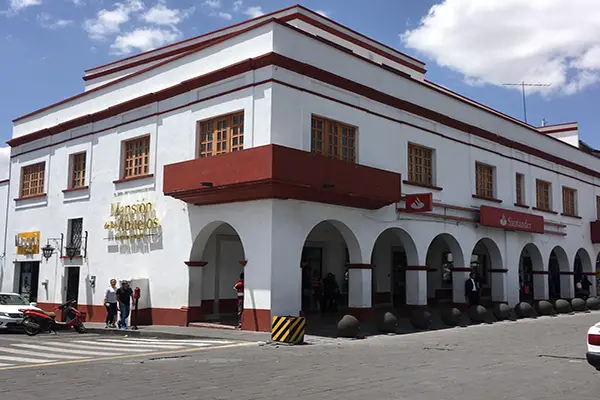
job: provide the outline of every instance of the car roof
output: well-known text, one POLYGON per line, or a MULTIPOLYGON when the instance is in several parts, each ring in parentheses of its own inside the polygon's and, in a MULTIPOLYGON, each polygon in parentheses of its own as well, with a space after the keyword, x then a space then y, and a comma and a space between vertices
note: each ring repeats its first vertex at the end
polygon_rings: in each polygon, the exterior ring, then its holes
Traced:
POLYGON ((0 292, 0 295, 19 295, 18 293, 6 292, 0 292))

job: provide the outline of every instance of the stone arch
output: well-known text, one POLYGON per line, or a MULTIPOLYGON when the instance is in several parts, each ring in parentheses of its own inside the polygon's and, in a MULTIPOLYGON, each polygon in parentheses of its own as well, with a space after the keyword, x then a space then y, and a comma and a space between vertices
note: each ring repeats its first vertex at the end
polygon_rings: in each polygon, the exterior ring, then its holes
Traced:
POLYGON ((229 222, 218 220, 209 223, 199 231, 192 245, 189 258, 186 263, 188 267, 189 285, 188 298, 189 302, 187 322, 202 321, 208 315, 213 315, 218 318, 223 314, 235 314, 237 310, 237 297, 231 288, 239 278, 244 269, 246 256, 243 241, 237 230, 229 222))
POLYGON ((494 302, 502 302, 506 301, 506 292, 505 288, 506 276, 506 269, 504 269, 502 255, 498 246, 492 239, 485 237, 477 241, 470 254, 470 266, 473 272, 479 275, 479 278, 482 285, 482 295, 481 302, 486 304, 490 300, 494 302))
POLYGON ((408 266, 418 266, 419 260, 417 247, 414 241, 408 232, 398 227, 390 227, 380 232, 374 242, 371 254, 371 263, 375 266, 373 272, 373 298, 375 304, 391 304, 395 306, 401 306, 406 304, 406 270, 408 266))
POLYGON ((574 271, 575 269, 575 261, 579 260, 581 264, 581 272, 585 273, 588 272, 595 272, 595 268, 592 262, 591 256, 588 251, 584 248, 579 248, 575 254, 574 261, 574 271))
POLYGON ((575 296, 586 296, 591 294, 595 294, 595 266, 588 251, 584 248, 578 248, 573 259, 574 285, 575 296), (584 275, 590 283, 589 293, 582 291, 584 283, 584 275), (576 287, 578 283, 582 284, 580 288, 576 287))
MULTIPOLYGON (((566 251, 560 246, 556 246, 551 250, 548 262, 548 275, 549 297, 552 298, 560 298, 565 293, 565 289, 562 284, 561 272, 569 272, 571 269, 566 251)), ((566 288, 569 293, 570 288, 566 288)))
MULTIPOLYGON (((451 301, 454 297, 453 292, 454 282, 455 278, 464 278, 467 267, 463 250, 461 246, 455 237, 448 233, 441 233, 434 237, 427 248, 426 260, 426 264, 429 268, 427 276, 427 298, 442 301, 451 301)), ((463 281, 458 285, 462 287, 463 281)))
POLYGON ((545 268, 543 257, 539 248, 534 243, 528 243, 522 248, 519 259, 519 287, 520 301, 533 301, 536 297, 536 293, 540 294, 542 298, 546 298, 544 287, 536 283, 541 275, 545 268))
POLYGON ((314 232, 320 228, 329 225, 333 226, 341 235, 345 242, 348 249, 348 262, 358 264, 363 262, 361 247, 355 234, 345 223, 337 220, 324 220, 314 225, 305 236, 303 243, 303 246, 314 232))

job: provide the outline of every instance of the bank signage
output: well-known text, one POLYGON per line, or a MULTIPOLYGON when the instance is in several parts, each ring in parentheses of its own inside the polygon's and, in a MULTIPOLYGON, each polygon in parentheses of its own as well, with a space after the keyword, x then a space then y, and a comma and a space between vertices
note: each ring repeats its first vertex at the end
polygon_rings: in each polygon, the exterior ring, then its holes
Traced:
POLYGON ((405 200, 405 212, 410 213, 428 212, 432 211, 433 207, 433 200, 432 193, 419 193, 415 194, 407 194, 405 200))
POLYGON ((109 220, 104 223, 104 229, 108 231, 108 240, 121 240, 140 239, 157 234, 160 227, 160 220, 157 216, 154 203, 144 200, 129 204, 119 202, 111 204, 109 220))
POLYGON ((31 232, 26 232, 18 233, 15 237, 15 245, 17 249, 17 254, 22 255, 39 254, 40 235, 40 231, 33 231, 31 232))
POLYGON ((520 231, 544 234, 544 218, 541 216, 508 210, 487 206, 480 206, 480 224, 484 226, 494 227, 506 230, 520 231))

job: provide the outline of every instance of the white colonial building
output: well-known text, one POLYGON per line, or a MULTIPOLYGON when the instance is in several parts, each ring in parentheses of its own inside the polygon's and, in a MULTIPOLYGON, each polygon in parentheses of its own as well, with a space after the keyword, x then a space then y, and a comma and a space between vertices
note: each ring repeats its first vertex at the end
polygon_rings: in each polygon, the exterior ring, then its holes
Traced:
POLYGON ((516 304, 522 300, 575 297, 575 283, 586 273, 593 282, 600 233, 596 224, 600 192, 600 159, 589 149, 580 148, 576 123, 536 128, 461 96, 425 79, 425 64, 302 7, 295 6, 230 27, 85 71, 85 92, 14 120, 6 245, 7 263, 2 272, 2 290, 19 290, 44 307, 75 298, 90 320, 104 321, 103 295, 110 279, 130 279, 140 290, 143 323, 183 325, 236 311, 236 294, 232 288, 240 273, 245 271, 244 329, 269 330, 271 315, 300 315, 304 278, 334 272, 351 312, 368 319, 376 305, 415 306, 444 303, 465 304, 464 282, 470 271, 477 271, 484 286, 483 301, 516 304))

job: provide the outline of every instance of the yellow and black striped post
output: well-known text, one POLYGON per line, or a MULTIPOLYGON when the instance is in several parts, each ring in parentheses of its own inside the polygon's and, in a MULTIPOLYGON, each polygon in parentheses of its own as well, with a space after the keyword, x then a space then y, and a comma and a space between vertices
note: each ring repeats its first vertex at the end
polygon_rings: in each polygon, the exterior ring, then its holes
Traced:
POLYGON ((271 336, 271 340, 275 342, 291 344, 300 344, 304 343, 304 339, 306 323, 306 319, 304 317, 282 316, 273 316, 272 321, 271 336))

